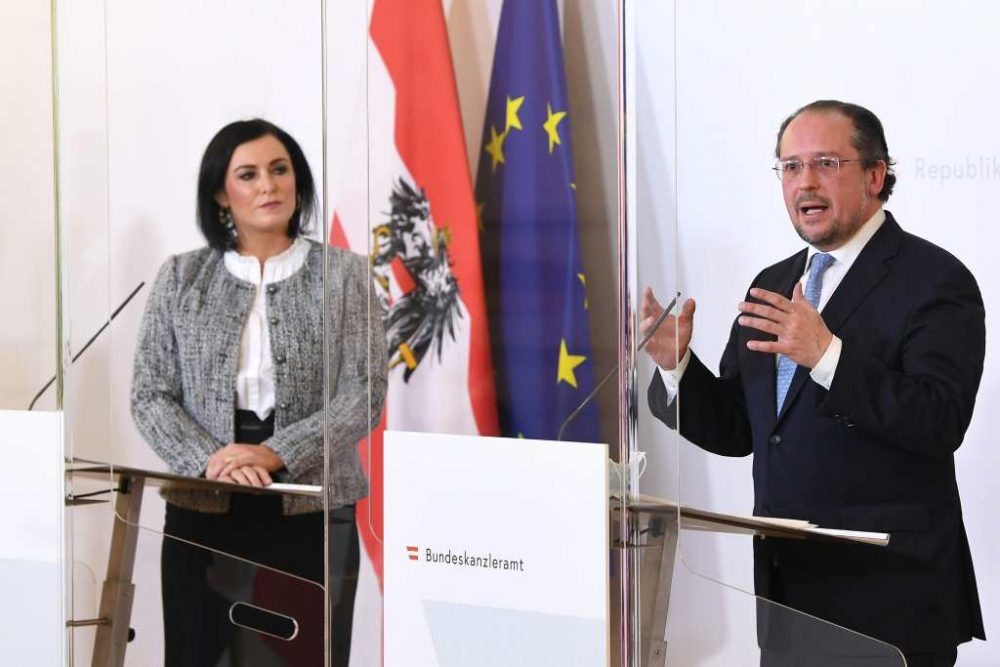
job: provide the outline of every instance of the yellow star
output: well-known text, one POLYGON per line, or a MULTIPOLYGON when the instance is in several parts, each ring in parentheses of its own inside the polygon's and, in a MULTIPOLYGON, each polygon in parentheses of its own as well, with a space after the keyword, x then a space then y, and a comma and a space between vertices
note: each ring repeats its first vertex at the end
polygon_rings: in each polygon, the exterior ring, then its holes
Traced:
POLYGON ((569 354, 565 339, 561 339, 557 376, 557 386, 560 381, 564 381, 574 388, 577 388, 577 384, 574 369, 586 360, 586 356, 569 354))
POLYGON ((556 144, 561 145, 561 140, 558 131, 558 126, 561 121, 567 114, 565 111, 553 112, 550 104, 547 104, 547 119, 543 126, 548 136, 549 144, 549 153, 552 154, 556 144))
POLYGON ((577 274, 578 279, 581 283, 584 289, 584 306, 585 310, 589 310, 589 303, 587 298, 586 289, 587 285, 586 284, 586 279, 585 274, 581 273, 577 274))
POLYGON ((477 225, 479 232, 484 232, 485 226, 483 216, 485 208, 485 202, 476 202, 475 209, 475 213, 476 217, 477 225))
POLYGON ((512 99, 508 96, 506 99, 506 120, 505 133, 512 128, 523 130, 522 125, 518 116, 518 112, 525 99, 524 96, 512 99))
POLYGON ((492 173, 495 173, 498 164, 505 164, 505 159, 503 152, 503 144, 507 134, 505 130, 503 133, 497 134, 495 127, 490 126, 491 141, 483 149, 491 156, 492 162, 492 173))

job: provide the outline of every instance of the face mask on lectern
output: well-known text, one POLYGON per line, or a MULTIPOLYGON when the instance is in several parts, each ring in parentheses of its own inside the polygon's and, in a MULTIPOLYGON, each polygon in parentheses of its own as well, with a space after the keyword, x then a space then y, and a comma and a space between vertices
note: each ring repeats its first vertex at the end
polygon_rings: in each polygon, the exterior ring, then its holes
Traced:
POLYGON ((624 476, 624 488, 626 488, 632 479, 639 481, 646 468, 646 453, 641 451, 635 451, 626 465, 623 465, 617 462, 609 461, 608 478, 608 485, 609 493, 613 495, 621 495, 623 487, 623 474, 624 476))

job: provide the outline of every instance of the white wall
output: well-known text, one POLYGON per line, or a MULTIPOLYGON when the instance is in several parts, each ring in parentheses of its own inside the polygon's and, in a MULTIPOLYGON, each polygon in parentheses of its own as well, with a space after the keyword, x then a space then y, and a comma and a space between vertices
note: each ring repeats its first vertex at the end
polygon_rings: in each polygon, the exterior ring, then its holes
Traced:
MULTIPOLYGON (((0 189, 5 203, 0 212, 0 282, 8 287, 0 292, 0 312, 5 313, 0 331, 0 408, 24 410, 36 392, 54 372, 56 355, 55 314, 55 257, 51 83, 51 69, 48 4, 36 2, 0 2, 0 101, 0 125, 3 135, 3 149, 0 153, 0 189)), ((52 408, 54 391, 49 390, 48 401, 39 402, 39 408, 52 408)))

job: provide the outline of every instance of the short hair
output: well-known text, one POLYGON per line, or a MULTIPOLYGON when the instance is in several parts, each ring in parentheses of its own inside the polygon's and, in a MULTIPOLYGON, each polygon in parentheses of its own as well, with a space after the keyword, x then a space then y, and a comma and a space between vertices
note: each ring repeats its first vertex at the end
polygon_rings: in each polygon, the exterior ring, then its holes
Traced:
POLYGON ((226 176, 233 154, 238 146, 265 136, 272 136, 282 143, 289 155, 295 179, 297 198, 297 206, 289 222, 287 233, 290 238, 294 238, 307 231, 309 223, 316 209, 316 198, 314 181, 308 163, 300 146, 289 134, 274 124, 259 118, 232 122, 219 130, 207 145, 200 164, 197 193, 197 219, 199 228, 211 247, 221 251, 236 248, 236 239, 220 222, 220 208, 215 195, 224 188, 226 176))
POLYGON ((858 105, 835 100, 817 100, 800 108, 784 120, 779 129, 775 149, 775 156, 780 158, 780 146, 783 135, 790 122, 804 112, 838 113, 848 118, 852 123, 854 130, 852 138, 852 145, 859 153, 864 161, 865 169, 870 168, 880 161, 884 162, 887 168, 883 186, 877 197, 885 203, 891 194, 897 179, 893 168, 896 163, 889 155, 883 127, 877 116, 869 110, 858 105))

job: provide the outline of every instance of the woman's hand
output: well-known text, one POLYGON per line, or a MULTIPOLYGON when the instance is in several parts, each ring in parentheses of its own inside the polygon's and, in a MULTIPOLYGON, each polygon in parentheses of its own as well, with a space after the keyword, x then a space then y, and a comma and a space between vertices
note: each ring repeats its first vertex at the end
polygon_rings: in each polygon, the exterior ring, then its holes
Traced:
POLYGON ((209 458, 205 476, 209 480, 228 481, 255 486, 270 484, 270 473, 276 472, 284 467, 282 459, 270 448, 265 445, 254 445, 239 443, 231 443, 217 451, 209 458), (252 479, 262 483, 253 484, 252 479), (237 471, 242 471, 239 475, 233 474, 237 471))
POLYGON ((264 487, 269 486, 272 482, 270 474, 263 468, 259 466, 243 466, 232 470, 229 474, 219 477, 217 481, 225 482, 256 487, 264 487))

